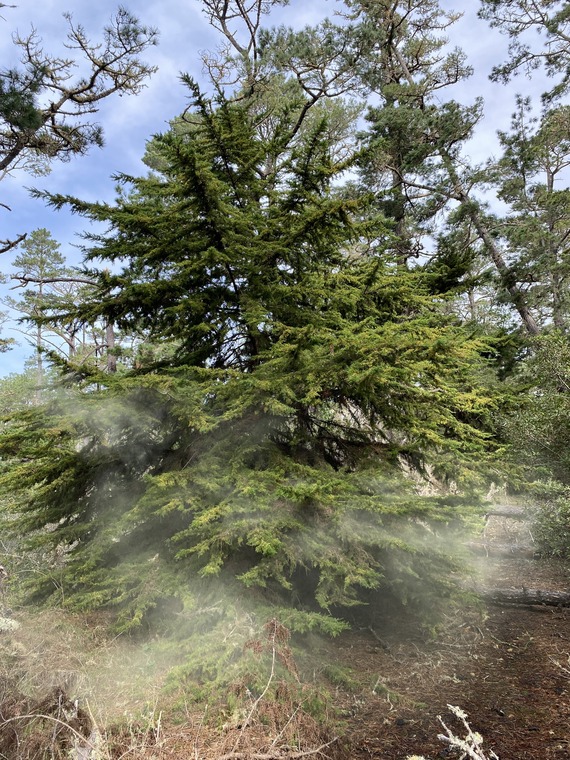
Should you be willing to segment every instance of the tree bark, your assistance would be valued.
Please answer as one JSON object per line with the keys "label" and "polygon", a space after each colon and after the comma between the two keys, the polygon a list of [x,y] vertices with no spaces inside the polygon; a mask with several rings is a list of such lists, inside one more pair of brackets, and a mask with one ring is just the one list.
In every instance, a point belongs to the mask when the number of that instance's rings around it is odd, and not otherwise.
{"label": "tree bark", "polygon": [[531,605],[570,607],[570,593],[565,592],[537,589],[524,588],[488,589],[483,589],[479,588],[477,592],[484,600],[490,603],[509,605]]}

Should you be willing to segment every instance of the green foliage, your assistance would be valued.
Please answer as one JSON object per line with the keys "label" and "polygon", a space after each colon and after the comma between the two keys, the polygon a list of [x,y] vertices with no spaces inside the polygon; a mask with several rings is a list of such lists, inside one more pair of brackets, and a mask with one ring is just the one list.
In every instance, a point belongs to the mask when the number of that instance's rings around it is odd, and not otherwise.
{"label": "green foliage", "polygon": [[508,205],[509,210],[498,226],[498,233],[504,241],[510,263],[510,276],[525,288],[525,297],[542,325],[553,323],[558,330],[567,330],[570,301],[568,293],[569,273],[566,252],[566,238],[570,216],[570,193],[562,185],[564,172],[570,164],[570,109],[567,105],[549,109],[540,120],[532,118],[531,99],[519,97],[510,132],[499,132],[504,154],[495,165],[490,167],[489,176],[495,180],[499,198]]}
{"label": "green foliage", "polygon": [[554,330],[535,341],[534,352],[523,365],[520,380],[526,384],[526,393],[522,396],[517,412],[505,420],[505,434],[511,442],[510,458],[517,474],[517,487],[525,492],[538,506],[536,517],[535,534],[544,554],[567,558],[570,556],[570,534],[568,489],[570,482],[570,348],[567,336]]}
{"label": "green foliage", "polygon": [[568,393],[570,386],[570,347],[566,336],[558,332],[552,332],[535,341],[535,351],[523,366],[522,381],[527,382],[527,394],[521,398],[522,406],[507,423],[507,432],[514,444],[517,457],[530,471],[530,478],[537,474],[555,479],[564,485],[568,485],[570,478],[570,405]]}
{"label": "green foliage", "polygon": [[455,500],[420,497],[411,481],[398,474],[402,464],[457,480],[470,476],[469,459],[484,456],[489,444],[491,413],[499,401],[482,386],[485,343],[445,316],[430,289],[430,275],[396,264],[389,250],[389,222],[371,211],[368,193],[346,199],[334,186],[348,165],[336,159],[324,117],[285,146],[272,174],[264,169],[279,136],[260,137],[247,101],[209,103],[194,86],[193,129],[183,134],[176,130],[154,140],[162,174],[133,180],[114,206],[51,198],[111,227],[111,235],[92,234],[88,257],[114,263],[113,271],[89,272],[98,285],[77,307],[76,317],[89,323],[102,318],[127,331],[146,333],[152,343],[176,347],[159,362],[116,377],[77,367],[83,382],[64,388],[45,406],[22,411],[5,422],[0,454],[5,464],[0,489],[26,495],[17,505],[13,528],[29,536],[29,546],[64,553],[65,561],[29,583],[34,598],[49,597],[75,607],[117,607],[121,630],[145,624],[166,605],[192,606],[192,589],[213,578],[237,578],[248,606],[269,599],[285,610],[279,618],[293,629],[337,632],[350,609],[384,595],[413,609],[434,608],[436,598],[449,595],[457,562],[449,550],[449,531],[462,525],[462,510]]}
{"label": "green foliage", "polygon": [[535,519],[534,534],[544,555],[570,560],[570,494],[567,489],[557,495],[553,491],[561,491],[560,487],[552,489],[548,499],[540,504],[540,508]]}
{"label": "green foliage", "polygon": [[[8,351],[15,341],[11,338],[0,338],[0,353]],[[6,319],[6,315],[4,312],[0,312],[0,328]],[[0,277],[0,283],[4,281],[0,275]]]}
{"label": "green foliage", "polygon": [[[570,55],[569,35],[570,19],[567,3],[562,0],[481,0],[480,16],[489,20],[492,24],[510,37],[509,57],[505,64],[495,66],[493,70],[493,79],[507,83],[513,75],[523,72],[529,75],[543,65],[549,77],[560,80],[550,90],[543,95],[543,100],[547,103],[567,93],[570,82],[570,70],[568,66]],[[538,48],[533,45],[533,39],[544,39]]]}
{"label": "green foliage", "polygon": [[[307,631],[314,628],[331,633],[340,630],[334,617],[314,613],[319,608],[330,613],[364,601],[363,592],[386,591],[413,607],[423,607],[428,593],[427,574],[434,574],[432,589],[447,595],[450,584],[438,575],[456,566],[446,547],[449,526],[461,523],[454,504],[416,496],[405,480],[377,471],[338,471],[318,459],[318,438],[311,453],[306,440],[297,451],[270,437],[284,434],[269,416],[248,414],[195,427],[187,391],[177,399],[175,383],[141,378],[127,398],[114,400],[110,392],[58,398],[48,407],[27,409],[9,418],[0,446],[4,465],[0,488],[23,497],[15,506],[14,532],[28,536],[28,547],[48,554],[68,545],[64,564],[54,563],[51,570],[29,580],[30,591],[77,608],[113,606],[120,608],[119,625],[124,630],[141,624],[154,610],[171,601],[189,608],[184,588],[201,588],[200,578],[236,576],[256,600],[259,594],[297,608],[279,616],[292,630]],[[425,523],[435,521],[441,524],[439,536]],[[314,464],[301,461],[310,455]]]}
{"label": "green foliage", "polygon": [[97,102],[116,92],[127,93],[139,91],[145,78],[154,71],[138,57],[149,45],[156,43],[156,32],[143,26],[125,8],[120,8],[104,32],[102,43],[94,44],[88,39],[83,28],[73,24],[70,13],[66,15],[69,25],[67,48],[75,50],[89,68],[88,77],[73,79],[73,71],[79,63],[72,58],[59,58],[47,54],[35,29],[25,38],[15,34],[13,40],[21,55],[20,67],[0,71],[0,168],[6,172],[21,166],[36,173],[45,173],[54,158],[66,159],[75,154],[82,154],[92,145],[102,145],[101,127],[86,120],[86,115],[97,110]]}
{"label": "green foliage", "polygon": [[[435,159],[444,149],[452,156],[478,117],[478,109],[436,104],[437,77],[447,71],[446,84],[467,72],[457,52],[431,72],[428,59],[443,49],[437,33],[451,21],[431,4],[395,24],[408,60],[418,60],[417,83],[410,83],[401,64],[392,58],[394,81],[381,81],[383,106],[370,113],[372,131],[362,152],[353,137],[359,107],[326,97],[330,86],[338,96],[354,77],[346,67],[352,54],[374,36],[373,55],[391,35],[387,27],[377,34],[362,7],[363,27],[346,29],[347,47],[337,46],[332,24],[321,25],[317,45],[308,30],[297,36],[281,28],[260,36],[260,48],[235,45],[235,68],[245,74],[234,100],[225,97],[221,77],[215,80],[216,99],[209,99],[187,78],[192,103],[166,134],[153,138],[145,158],[153,174],[136,178],[121,176],[118,199],[110,205],[48,195],[53,207],[65,206],[99,224],[84,237],[85,269],[80,275],[94,286],[80,291],[76,307],[67,299],[42,299],[41,327],[104,325],[134,339],[133,362],[108,372],[76,355],[59,362],[59,380],[39,398],[6,414],[0,434],[0,489],[3,529],[43,559],[41,574],[31,573],[21,582],[26,598],[78,610],[105,608],[114,611],[117,630],[163,632],[177,643],[182,664],[172,679],[213,686],[241,680],[253,692],[259,688],[259,656],[273,658],[258,630],[270,619],[301,637],[316,634],[337,635],[354,621],[367,625],[404,610],[427,617],[451,601],[461,564],[454,546],[472,517],[485,468],[497,466],[494,417],[504,404],[488,360],[497,350],[477,326],[463,327],[448,305],[462,288],[476,254],[453,247],[432,266],[409,264],[448,197],[443,189],[425,202],[410,196],[413,176],[442,189],[448,175]],[[278,656],[284,679],[296,680],[283,645]],[[360,70],[359,84],[372,87],[373,72]],[[212,4],[212,13],[223,29],[222,6]],[[425,21],[425,48],[413,44]],[[439,496],[424,496],[428,485],[439,484]],[[310,50],[311,68],[298,65]]]}
{"label": "green foliage", "polygon": [[2,121],[13,129],[26,130],[35,130],[41,127],[42,123],[41,113],[36,107],[35,98],[40,87],[41,72],[31,72],[27,82],[25,77],[19,72],[12,70],[3,73],[0,83],[0,117]]}

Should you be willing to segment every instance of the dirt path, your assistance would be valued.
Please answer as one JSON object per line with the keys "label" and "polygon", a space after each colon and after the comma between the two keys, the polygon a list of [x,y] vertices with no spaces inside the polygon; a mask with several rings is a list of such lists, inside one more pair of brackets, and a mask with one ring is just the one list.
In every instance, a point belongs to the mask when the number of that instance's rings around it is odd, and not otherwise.
{"label": "dirt path", "polygon": [[[482,612],[473,610],[471,616],[448,620],[443,635],[436,641],[408,641],[400,644],[396,635],[388,643],[391,651],[384,650],[368,633],[356,641],[352,635],[341,649],[342,658],[363,673],[370,673],[369,686],[358,699],[346,703],[348,756],[354,758],[376,758],[384,760],[404,760],[408,755],[417,754],[432,758],[457,757],[436,737],[441,728],[437,716],[441,715],[448,725],[458,727],[447,705],[458,705],[468,713],[471,726],[483,735],[485,749],[494,751],[501,760],[561,760],[570,758],[570,608],[539,606],[501,606],[490,604]],[[513,556],[499,559],[484,557],[481,563],[482,580],[487,587],[509,588],[538,588],[557,591],[570,591],[568,568],[558,563]],[[485,540],[493,544],[531,547],[532,540],[527,523],[505,517],[491,517],[488,523]]]}

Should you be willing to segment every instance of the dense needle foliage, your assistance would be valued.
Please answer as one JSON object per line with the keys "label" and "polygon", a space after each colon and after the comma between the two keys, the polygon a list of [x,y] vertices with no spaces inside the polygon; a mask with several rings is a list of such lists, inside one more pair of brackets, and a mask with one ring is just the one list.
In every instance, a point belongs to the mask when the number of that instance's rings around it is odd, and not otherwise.
{"label": "dense needle foliage", "polygon": [[[265,137],[255,128],[259,113],[246,99],[207,101],[194,86],[185,130],[173,130],[153,142],[153,156],[161,172],[142,178],[121,177],[122,191],[114,206],[52,196],[51,202],[108,224],[108,232],[88,238],[87,256],[110,266],[87,272],[97,285],[72,316],[88,323],[102,319],[140,339],[133,362],[114,375],[67,365],[67,381],[43,406],[25,409],[5,423],[0,445],[3,464],[2,489],[20,493],[13,518],[33,546],[58,551],[60,559],[30,581],[31,594],[82,607],[118,605],[125,628],[152,619],[152,610],[192,611],[198,591],[217,575],[233,590],[238,579],[245,603],[274,604],[291,628],[336,631],[351,607],[365,603],[368,620],[401,604],[426,608],[450,593],[456,562],[449,547],[450,531],[466,517],[458,496],[423,496],[420,476],[464,483],[472,474],[471,464],[489,448],[489,417],[497,402],[488,387],[484,356],[490,347],[446,314],[429,270],[409,267],[395,256],[393,220],[375,212],[368,193],[342,190],[342,178],[357,158],[339,161],[331,144],[326,112],[292,139],[277,132]],[[52,318],[70,320],[69,312]]]}

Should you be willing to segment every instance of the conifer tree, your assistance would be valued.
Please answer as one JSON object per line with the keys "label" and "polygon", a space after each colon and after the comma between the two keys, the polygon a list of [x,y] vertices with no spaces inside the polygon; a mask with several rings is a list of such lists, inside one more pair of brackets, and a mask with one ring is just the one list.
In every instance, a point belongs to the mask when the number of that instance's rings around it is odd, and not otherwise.
{"label": "conifer tree", "polygon": [[[350,2],[353,22],[351,33],[356,39],[368,41],[356,46],[364,51],[356,67],[363,86],[380,96],[381,107],[370,109],[367,117],[371,125],[368,138],[369,151],[363,162],[363,177],[367,185],[376,189],[378,202],[396,219],[401,261],[432,254],[438,233],[437,220],[459,204],[460,210],[454,217],[466,220],[495,269],[499,286],[530,335],[537,335],[539,328],[523,289],[511,270],[507,253],[497,240],[494,220],[477,192],[485,184],[486,176],[465,157],[463,148],[482,116],[483,101],[479,99],[471,106],[464,106],[449,98],[446,89],[463,81],[472,72],[459,49],[449,51],[444,34],[458,18],[457,14],[445,13],[436,1],[419,3],[414,1],[368,3]],[[467,265],[470,256],[468,248],[454,254],[456,264],[461,260]]]}
{"label": "conifer tree", "polygon": [[563,183],[564,172],[570,164],[570,109],[566,106],[547,109],[539,122],[532,117],[530,101],[519,97],[510,132],[499,132],[504,153],[488,174],[494,178],[499,198],[508,205],[509,211],[495,225],[496,233],[504,241],[513,276],[525,290],[527,302],[531,305],[542,326],[553,324],[558,330],[565,331],[568,327],[569,306],[567,253],[570,195]]}
{"label": "conifer tree", "polygon": [[391,2],[362,3],[357,0],[346,3],[351,10],[350,33],[361,53],[354,71],[363,86],[379,100],[379,105],[369,108],[366,118],[370,125],[366,138],[369,148],[362,161],[362,178],[366,186],[375,189],[378,204],[395,223],[395,240],[400,260],[405,263],[426,253],[426,238],[430,236],[433,218],[447,203],[453,192],[449,185],[444,158],[456,163],[461,148],[481,116],[481,102],[477,102],[471,107],[461,107],[458,103],[447,100],[449,88],[465,80],[473,71],[465,62],[465,54],[457,48],[450,51],[444,34],[459,18],[458,14],[443,12],[436,0],[419,3],[414,0]]}
{"label": "conifer tree", "polygon": [[[14,342],[14,340],[9,338],[0,338],[0,353],[7,351],[11,346]],[[6,315],[4,312],[0,312],[0,326],[2,326],[6,320]]]}
{"label": "conifer tree", "polygon": [[[20,315],[21,331],[32,338],[35,349],[35,358],[38,387],[42,384],[44,354],[51,354],[52,358],[62,357],[76,362],[87,361],[94,363],[102,360],[108,368],[116,365],[115,346],[115,334],[111,324],[80,321],[71,314],[77,302],[83,300],[94,283],[75,268],[67,265],[59,245],[44,227],[33,231],[19,246],[20,252],[13,261],[15,269],[10,278],[17,283],[12,289],[21,288],[21,297],[7,297],[4,302]],[[68,313],[69,317],[59,319],[56,324],[45,316],[55,310],[61,314]]]}
{"label": "conifer tree", "polygon": [[[191,609],[194,590],[216,575],[280,606],[285,621],[300,630],[316,626],[333,632],[350,607],[375,598],[370,615],[387,601],[414,606],[450,592],[449,570],[456,566],[445,544],[445,529],[462,521],[457,497],[422,498],[401,472],[408,467],[459,480],[468,472],[467,459],[485,453],[489,436],[488,416],[497,399],[485,389],[484,344],[442,313],[440,296],[432,293],[429,273],[400,266],[392,246],[393,222],[375,211],[369,193],[344,193],[337,184],[356,159],[339,158],[325,114],[292,133],[282,122],[265,137],[260,129],[258,98],[208,99],[190,81],[192,96],[187,131],[173,130],[154,140],[153,155],[161,172],[142,178],[122,178],[123,190],[115,204],[95,204],[53,195],[50,202],[105,223],[110,232],[87,235],[86,261],[101,260],[113,268],[85,270],[98,286],[73,312],[79,320],[105,319],[127,332],[141,331],[163,350],[159,361],[142,362],[129,374],[111,377],[76,367],[79,389],[71,387],[41,410],[25,410],[7,423],[0,444],[0,454],[6,464],[3,488],[22,488],[28,498],[19,504],[15,525],[30,535],[33,546],[66,548],[66,563],[58,572],[68,604],[121,606],[124,626],[140,624],[166,596]],[[48,573],[35,587],[38,595],[53,594],[55,587]],[[439,537],[429,523],[441,525]]]}
{"label": "conifer tree", "polygon": [[[68,24],[67,49],[75,51],[76,57],[61,57],[48,54],[35,28],[27,35],[15,34],[13,40],[21,55],[19,66],[0,69],[0,180],[18,169],[37,174],[47,173],[53,160],[69,160],[72,156],[85,154],[91,147],[102,145],[102,128],[90,119],[103,100],[116,93],[125,94],[138,93],[155,69],[139,57],[158,40],[156,31],[144,26],[124,8],[119,8],[104,30],[101,42],[93,42],[81,25],[75,23],[70,13],[65,15]],[[7,252],[26,238],[23,233],[17,240],[0,240],[0,253]],[[84,75],[75,76],[75,70],[79,63],[86,65]]]}
{"label": "conifer tree", "polygon": [[43,382],[43,361],[42,352],[45,346],[45,340],[44,331],[39,321],[46,303],[49,303],[50,297],[48,281],[55,277],[65,275],[65,261],[59,250],[59,246],[48,231],[44,228],[33,231],[30,235],[21,245],[19,255],[15,258],[13,263],[23,278],[32,277],[38,288],[32,291],[28,289],[20,299],[9,298],[5,301],[10,307],[24,314],[27,318],[36,320],[35,324],[27,325],[28,331],[31,330],[35,350],[36,382],[39,387]]}
{"label": "conifer tree", "polygon": [[[509,56],[507,61],[494,67],[492,77],[497,81],[508,82],[514,76],[522,72],[529,76],[537,69],[544,68],[548,76],[560,80],[542,97],[545,103],[551,102],[567,93],[570,85],[570,15],[567,3],[563,0],[481,0],[480,16],[490,21],[492,25],[510,37]],[[540,40],[538,47],[533,44],[533,40]]]}

